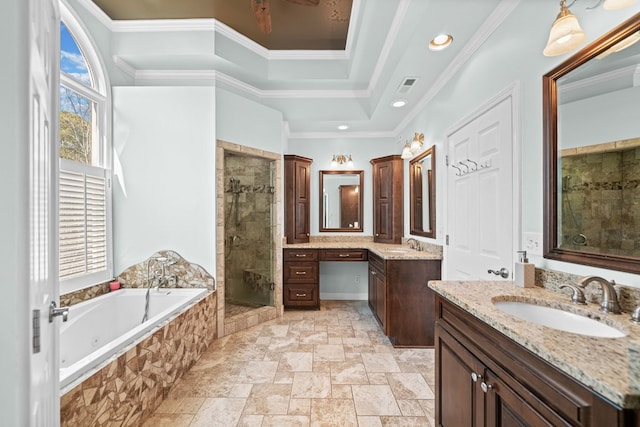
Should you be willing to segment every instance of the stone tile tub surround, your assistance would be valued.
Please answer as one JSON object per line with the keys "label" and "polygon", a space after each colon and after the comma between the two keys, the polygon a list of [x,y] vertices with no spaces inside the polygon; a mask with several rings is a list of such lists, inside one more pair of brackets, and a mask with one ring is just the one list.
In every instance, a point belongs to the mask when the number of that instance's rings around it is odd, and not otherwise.
{"label": "stone tile tub surround", "polygon": [[209,346],[217,338],[216,307],[217,293],[211,292],[194,305],[163,323],[150,334],[131,345],[90,373],[79,383],[74,383],[66,390],[62,390],[61,405],[61,426],[132,426],[141,425],[161,403],[170,390],[195,363]]}
{"label": "stone tile tub surround", "polygon": [[[455,281],[431,281],[428,286],[442,296],[502,333],[559,369],[622,408],[633,409],[640,409],[640,325],[634,324],[627,313],[620,315],[606,314],[599,311],[599,304],[590,303],[586,306],[572,306],[567,295],[538,287],[525,289],[514,286],[513,282]],[[549,306],[554,306],[574,311],[588,311],[591,316],[628,333],[624,338],[595,338],[561,331],[541,326],[513,317],[495,308],[493,302],[505,296],[517,299],[532,299],[545,301]]]}
{"label": "stone tile tub surround", "polygon": [[[85,376],[82,382],[76,382],[61,392],[61,426],[139,425],[158,407],[172,386],[178,382],[206,349],[217,337],[217,292],[210,292],[207,296],[189,308],[167,320],[148,335],[122,351]],[[161,250],[151,256],[166,256],[177,260],[176,264],[166,267],[166,274],[177,275],[176,287],[189,288],[206,288],[210,291],[216,291],[216,280],[202,267],[187,261],[174,251]],[[147,260],[124,270],[116,279],[120,281],[122,287],[147,287]],[[109,282],[61,296],[61,305],[72,305],[109,292]]]}
{"label": "stone tile tub surround", "polygon": [[176,263],[165,267],[165,271],[167,275],[175,275],[177,279],[176,284],[170,287],[183,288],[206,288],[211,291],[216,291],[216,280],[204,268],[197,264],[191,263],[180,256],[177,252],[170,250],[160,250],[145,260],[139,263],[129,267],[117,276],[117,280],[120,281],[122,287],[139,288],[148,286],[148,263],[152,258],[162,256],[176,261]]}
{"label": "stone tile tub surround", "polygon": [[[176,264],[166,267],[167,274],[176,275],[178,280],[174,287],[181,288],[206,288],[212,291],[216,291],[216,280],[205,269],[198,265],[189,262],[180,256],[177,252],[168,250],[161,250],[151,256],[167,256],[177,260]],[[64,307],[76,304],[99,296],[110,292],[109,281],[68,293],[60,296],[60,305]],[[147,286],[147,263],[150,258],[138,264],[132,266],[124,270],[119,276],[114,279],[120,281],[122,287],[130,287],[134,288]]]}

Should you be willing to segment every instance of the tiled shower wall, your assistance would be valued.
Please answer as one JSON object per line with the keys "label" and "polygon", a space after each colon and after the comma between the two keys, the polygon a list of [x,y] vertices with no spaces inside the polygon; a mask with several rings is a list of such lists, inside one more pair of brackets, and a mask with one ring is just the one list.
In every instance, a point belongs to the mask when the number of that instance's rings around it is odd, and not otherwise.
{"label": "tiled shower wall", "polygon": [[591,152],[563,151],[561,159],[562,180],[560,184],[558,203],[561,207],[562,222],[561,247],[593,252],[621,255],[640,256],[640,139],[617,142],[584,148]]}
{"label": "tiled shower wall", "polygon": [[238,154],[226,151],[225,156],[224,177],[225,181],[224,190],[225,256],[226,301],[262,305],[272,305],[271,296],[271,286],[273,282],[273,259],[274,245],[272,229],[275,219],[275,169],[275,162],[269,159]]}

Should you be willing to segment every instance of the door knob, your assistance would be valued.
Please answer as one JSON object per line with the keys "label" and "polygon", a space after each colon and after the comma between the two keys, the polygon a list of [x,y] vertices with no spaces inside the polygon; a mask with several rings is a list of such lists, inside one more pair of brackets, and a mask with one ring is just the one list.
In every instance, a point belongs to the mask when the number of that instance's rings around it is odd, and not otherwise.
{"label": "door knob", "polygon": [[497,271],[495,270],[489,269],[488,272],[506,279],[507,278],[509,277],[509,272],[507,268],[504,267]]}

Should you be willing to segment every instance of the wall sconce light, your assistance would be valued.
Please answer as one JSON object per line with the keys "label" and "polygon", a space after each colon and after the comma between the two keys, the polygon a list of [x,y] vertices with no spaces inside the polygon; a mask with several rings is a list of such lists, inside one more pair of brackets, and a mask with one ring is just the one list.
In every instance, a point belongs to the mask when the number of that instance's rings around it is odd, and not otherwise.
{"label": "wall sconce light", "polygon": [[[560,0],[560,11],[552,25],[547,44],[543,51],[544,56],[557,56],[568,52],[578,47],[586,41],[586,36],[579,23],[577,18],[568,8],[566,4],[566,0]],[[612,10],[624,8],[636,2],[638,0],[604,0],[603,7],[606,10]],[[588,10],[592,10],[598,7],[603,1],[599,0],[595,6],[587,7]],[[571,4],[572,5],[578,0],[574,0]]]}
{"label": "wall sconce light", "polygon": [[413,153],[411,151],[410,145],[408,141],[405,141],[405,144],[402,151],[401,158],[404,159],[409,159],[413,157]]}
{"label": "wall sconce light", "polygon": [[332,167],[336,167],[339,165],[347,164],[345,165],[352,168],[354,165],[351,155],[338,154],[334,154],[332,158],[331,165]]}
{"label": "wall sconce light", "polygon": [[414,135],[414,139],[411,143],[410,150],[412,154],[415,154],[420,151],[423,145],[424,141],[424,134],[422,133],[417,133],[417,131]]}

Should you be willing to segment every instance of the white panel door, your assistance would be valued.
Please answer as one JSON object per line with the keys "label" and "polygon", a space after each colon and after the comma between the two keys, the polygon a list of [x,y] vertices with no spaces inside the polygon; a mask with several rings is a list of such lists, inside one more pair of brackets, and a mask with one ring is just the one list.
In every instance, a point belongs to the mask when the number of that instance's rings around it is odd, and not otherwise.
{"label": "white panel door", "polygon": [[[57,138],[59,30],[58,2],[50,0],[29,0],[30,25],[29,48],[30,77],[29,94],[30,109],[29,114],[29,229],[30,249],[29,280],[33,327],[31,336],[32,348],[30,364],[30,426],[59,426],[58,347],[58,319],[50,324],[48,316],[50,303],[58,299],[57,258],[57,153],[56,144]],[[39,329],[40,339],[34,339]]]}
{"label": "white panel door", "polygon": [[[447,231],[449,243],[447,253],[447,280],[512,280],[513,248],[513,162],[512,98],[508,97],[457,130],[448,137],[449,162],[447,181],[448,218]],[[505,273],[497,276],[488,270]]]}

